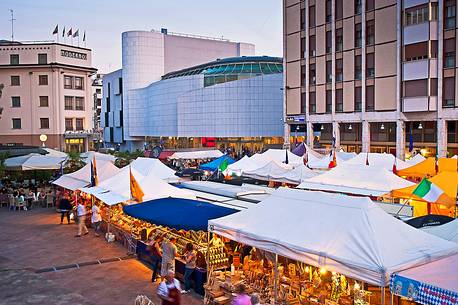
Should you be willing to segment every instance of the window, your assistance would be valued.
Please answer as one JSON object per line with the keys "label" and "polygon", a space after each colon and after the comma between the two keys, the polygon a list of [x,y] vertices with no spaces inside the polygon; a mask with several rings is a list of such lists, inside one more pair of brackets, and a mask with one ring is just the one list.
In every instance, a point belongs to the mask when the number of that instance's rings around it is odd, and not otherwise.
{"label": "window", "polygon": [[64,76],[64,88],[67,89],[73,89],[73,77],[71,76]]}
{"label": "window", "polygon": [[335,76],[336,82],[342,82],[343,80],[343,59],[337,59],[335,62]]}
{"label": "window", "polygon": [[428,96],[428,80],[426,79],[421,79],[419,80],[412,80],[406,81],[403,83],[404,91],[404,97],[413,97],[424,96]]}
{"label": "window", "polygon": [[12,121],[12,128],[15,129],[21,129],[21,119],[19,118],[13,118]]}
{"label": "window", "polygon": [[332,21],[332,1],[330,0],[326,0],[325,8],[326,10],[326,21],[327,23]]}
{"label": "window", "polygon": [[43,129],[49,129],[49,118],[40,118],[40,128]]}
{"label": "window", "polygon": [[430,5],[431,3],[431,8],[430,19],[431,21],[435,21],[438,20],[438,3],[436,2],[431,2]]}
{"label": "window", "polygon": [[309,27],[315,27],[316,25],[316,17],[315,6],[310,6],[309,9]]}
{"label": "window", "polygon": [[306,54],[306,40],[304,36],[302,39],[301,37],[301,58],[305,58]]}
{"label": "window", "polygon": [[374,86],[366,86],[366,111],[370,112],[375,110],[375,93]]}
{"label": "window", "polygon": [[366,77],[371,78],[375,77],[375,58],[374,53],[368,53],[370,54],[366,54]]}
{"label": "window", "polygon": [[39,85],[48,85],[48,75],[39,75]]}
{"label": "window", "polygon": [[326,53],[331,53],[332,51],[332,31],[327,31],[326,34]]}
{"label": "window", "polygon": [[445,3],[444,14],[445,20],[444,25],[445,29],[450,29],[455,28],[456,20],[456,5],[455,0],[446,0]]}
{"label": "window", "polygon": [[310,71],[309,72],[310,84],[315,84],[316,82],[316,68],[315,64],[310,64],[309,67]]}
{"label": "window", "polygon": [[375,24],[374,20],[371,20],[366,22],[366,45],[373,45],[375,42]]}
{"label": "window", "polygon": [[343,89],[338,89],[334,92],[336,92],[335,101],[335,111],[338,112],[343,112]]}
{"label": "window", "polygon": [[361,14],[362,10],[362,0],[355,0],[354,5],[355,11],[355,15],[357,15]]}
{"label": "window", "polygon": [[49,107],[49,103],[48,96],[40,96],[39,99],[39,103],[40,107]]}
{"label": "window", "polygon": [[309,38],[309,56],[314,57],[316,54],[316,37],[315,35],[311,35]]}
{"label": "window", "polygon": [[332,61],[326,61],[326,81],[327,83],[331,83],[332,81]]}
{"label": "window", "polygon": [[67,110],[73,110],[74,106],[73,108],[73,97],[69,96],[65,96],[64,99],[64,109]]}
{"label": "window", "polygon": [[443,79],[443,107],[454,107],[455,105],[455,77],[447,77]]}
{"label": "window", "polygon": [[84,110],[84,97],[75,97],[75,110]]}
{"label": "window", "polygon": [[331,113],[332,111],[332,91],[330,90],[326,90],[326,100],[325,109],[326,113]]}
{"label": "window", "polygon": [[301,85],[304,86],[305,86],[306,82],[306,67],[307,66],[303,65],[301,67]]}
{"label": "window", "polygon": [[83,90],[83,78],[81,77],[74,77],[74,89],[81,90]]}
{"label": "window", "polygon": [[355,87],[354,104],[354,108],[355,112],[361,112],[362,108],[362,87]]}
{"label": "window", "polygon": [[336,51],[342,51],[343,49],[343,30],[341,27],[340,29],[336,29]]}
{"label": "window", "polygon": [[11,76],[11,86],[20,86],[20,76]]}
{"label": "window", "polygon": [[410,61],[426,59],[428,58],[428,42],[419,42],[421,43],[417,43],[406,45],[404,49],[404,53],[405,61]]}
{"label": "window", "polygon": [[343,0],[335,0],[335,19],[338,20],[343,18]]}
{"label": "window", "polygon": [[45,54],[38,54],[38,64],[47,64],[47,54],[43,53]]}
{"label": "window", "polygon": [[76,130],[78,131],[82,131],[84,126],[83,125],[84,119],[82,118],[76,118]]}
{"label": "window", "polygon": [[444,42],[444,68],[455,68],[455,53],[456,47],[455,38],[451,38],[449,39],[445,39]]}
{"label": "window", "polygon": [[431,58],[437,58],[438,48],[438,42],[437,40],[434,40],[430,41],[430,53]]}
{"label": "window", "polygon": [[13,108],[17,108],[21,107],[21,103],[20,96],[12,96],[11,99],[12,104],[11,104]]}
{"label": "window", "polygon": [[413,25],[422,23],[430,21],[429,20],[429,8],[428,3],[427,5],[416,7],[409,9],[408,8],[405,12],[404,22],[405,26]]}
{"label": "window", "polygon": [[360,48],[358,47],[362,47],[362,30],[361,23],[357,23],[355,26],[355,47]]}
{"label": "window", "polygon": [[305,21],[306,23],[305,14],[305,9],[303,8],[301,8],[300,25],[300,29],[303,30],[305,29]]}
{"label": "window", "polygon": [[357,80],[361,80],[362,78],[362,57],[361,55],[357,55],[356,57],[355,55],[355,79]]}
{"label": "window", "polygon": [[302,92],[304,93],[301,93],[301,113],[306,113],[306,93]]}
{"label": "window", "polygon": [[96,94],[101,94],[102,93],[101,89],[97,88],[96,90]]}
{"label": "window", "polygon": [[73,119],[71,118],[66,118],[65,121],[65,130],[68,131],[72,131],[74,130],[73,125]]}
{"label": "window", "polygon": [[316,93],[314,92],[310,92],[309,95],[309,113],[311,114],[315,114],[316,112]]}
{"label": "window", "polygon": [[375,9],[375,0],[366,0],[366,11],[370,11]]}
{"label": "window", "polygon": [[10,64],[13,65],[19,65],[19,54],[10,54]]}

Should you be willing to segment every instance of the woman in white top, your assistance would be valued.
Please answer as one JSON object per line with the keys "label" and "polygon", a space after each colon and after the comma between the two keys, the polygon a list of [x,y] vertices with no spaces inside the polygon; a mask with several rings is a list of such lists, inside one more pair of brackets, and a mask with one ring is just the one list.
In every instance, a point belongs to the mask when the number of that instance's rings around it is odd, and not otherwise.
{"label": "woman in white top", "polygon": [[100,236],[99,232],[102,219],[100,212],[100,208],[95,204],[93,204],[92,207],[92,211],[91,222],[94,227],[95,232],[95,236]]}

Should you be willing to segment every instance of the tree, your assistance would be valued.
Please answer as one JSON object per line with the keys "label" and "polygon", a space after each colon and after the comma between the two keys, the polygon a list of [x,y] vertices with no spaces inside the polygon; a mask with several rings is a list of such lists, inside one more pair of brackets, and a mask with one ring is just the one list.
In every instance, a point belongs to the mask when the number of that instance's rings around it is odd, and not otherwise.
{"label": "tree", "polygon": [[3,178],[4,176],[5,171],[6,167],[5,165],[5,161],[8,157],[10,155],[6,152],[4,153],[0,153],[0,178]]}
{"label": "tree", "polygon": [[73,172],[83,167],[85,164],[82,159],[80,153],[75,151],[68,152],[67,167],[68,172]]}

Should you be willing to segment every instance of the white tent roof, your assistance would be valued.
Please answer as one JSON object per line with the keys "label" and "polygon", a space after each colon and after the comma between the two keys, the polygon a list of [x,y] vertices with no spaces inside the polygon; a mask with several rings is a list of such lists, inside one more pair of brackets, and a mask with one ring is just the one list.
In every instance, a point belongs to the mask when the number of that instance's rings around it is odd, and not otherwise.
{"label": "white tent roof", "polygon": [[270,162],[263,166],[254,170],[246,171],[243,172],[243,176],[248,177],[255,179],[267,181],[272,181],[273,177],[282,176],[284,176],[288,171],[292,170],[292,168],[284,163],[282,164],[275,161],[270,161]]}
{"label": "white tent roof", "polygon": [[[377,168],[384,168],[392,172],[394,161],[396,159],[396,166],[397,170],[406,168],[412,166],[406,162],[396,158],[392,154],[380,153],[360,153],[352,159],[345,161],[345,164],[356,165],[366,165],[366,159],[368,158],[369,162],[369,166],[373,166]],[[336,164],[339,166],[339,162]]]}
{"label": "white tent roof", "polygon": [[326,191],[369,196],[381,196],[390,192],[395,189],[404,188],[415,184],[402,178],[383,168],[377,168],[373,166],[359,165],[349,165],[345,163],[318,176],[307,179],[297,187],[301,189]]}
{"label": "white tent roof", "polygon": [[299,165],[292,170],[287,172],[286,174],[281,177],[273,177],[278,181],[288,183],[298,184],[309,178],[319,175],[317,173],[313,171],[309,168],[304,165]]}
{"label": "white tent roof", "polygon": [[5,165],[6,169],[13,170],[53,170],[60,169],[62,162],[65,162],[66,157],[57,157],[42,155],[36,153],[32,153],[27,155],[9,158],[5,160]]}
{"label": "white tent roof", "polygon": [[[53,184],[55,184],[70,190],[76,190],[80,188],[88,186],[91,182],[91,164],[89,163],[82,168],[72,173],[66,174],[53,181]],[[99,183],[103,181],[116,175],[120,170],[113,163],[105,161],[97,161],[97,175]]]}
{"label": "white tent roof", "polygon": [[441,239],[416,229],[389,215],[366,197],[354,197],[336,194],[280,188],[267,199],[249,209],[224,217],[209,221],[209,230],[227,238],[312,265],[325,268],[374,285],[387,286],[391,273],[445,257],[458,252],[458,245]]}
{"label": "white tent roof", "polygon": [[256,169],[262,166],[262,165],[253,159],[247,156],[244,156],[243,158],[229,165],[228,168],[230,171],[242,173],[242,172]]}
{"label": "white tent roof", "polygon": [[89,163],[94,157],[95,155],[96,161],[96,162],[100,160],[103,161],[108,161],[114,163],[116,159],[116,157],[112,155],[93,151],[88,151],[86,152],[81,154],[81,158],[82,158],[84,162]]}
{"label": "white tent roof", "polygon": [[45,155],[47,156],[54,157],[59,157],[66,158],[68,155],[64,152],[59,151],[54,149],[48,148],[43,148],[44,150],[48,152],[49,153]]}
{"label": "white tent roof", "polygon": [[415,165],[425,160],[426,158],[424,157],[420,154],[416,154],[416,155],[411,158],[412,159],[406,160],[406,164],[407,163],[411,166]]}
{"label": "white tent roof", "polygon": [[338,151],[337,154],[337,158],[338,158],[344,161],[347,161],[357,156],[358,155],[354,152],[350,152]]}
{"label": "white tent roof", "polygon": [[180,152],[176,152],[168,158],[171,159],[207,159],[218,158],[224,155],[223,154],[222,152],[218,150],[204,150],[202,151],[198,151]]}
{"label": "white tent roof", "polygon": [[452,221],[442,225],[436,226],[430,226],[422,228],[420,228],[424,231],[439,237],[453,242],[458,243],[458,219],[456,219]]}
{"label": "white tent roof", "polygon": [[303,164],[303,158],[298,156],[290,151],[289,150],[281,149],[269,149],[260,155],[266,157],[272,161],[275,161],[279,163],[285,163],[286,158],[286,154],[288,154],[288,164],[292,165]]}
{"label": "white tent roof", "polygon": [[146,176],[150,173],[154,173],[155,176],[161,179],[171,183],[177,182],[181,179],[175,175],[175,171],[167,166],[158,159],[153,158],[149,158],[139,157],[130,164],[134,168],[138,171],[144,176]]}

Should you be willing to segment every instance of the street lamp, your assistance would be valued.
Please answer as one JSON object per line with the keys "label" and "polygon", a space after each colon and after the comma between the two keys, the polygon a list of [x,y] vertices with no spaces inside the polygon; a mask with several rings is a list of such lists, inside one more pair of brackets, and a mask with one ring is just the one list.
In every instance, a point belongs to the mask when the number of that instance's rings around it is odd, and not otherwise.
{"label": "street lamp", "polygon": [[47,140],[47,135],[43,134],[42,133],[39,137],[39,138],[42,143],[42,147],[45,147],[45,143]]}

